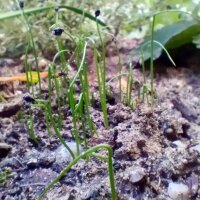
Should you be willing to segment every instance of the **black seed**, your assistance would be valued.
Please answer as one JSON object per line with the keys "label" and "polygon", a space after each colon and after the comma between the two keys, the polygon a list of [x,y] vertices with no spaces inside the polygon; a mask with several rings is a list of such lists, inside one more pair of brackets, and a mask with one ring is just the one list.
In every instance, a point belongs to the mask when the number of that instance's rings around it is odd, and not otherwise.
{"label": "black seed", "polygon": [[24,7],[24,0],[19,0],[19,6],[22,10]]}
{"label": "black seed", "polygon": [[168,9],[172,9],[172,6],[171,5],[167,5],[166,8]]}
{"label": "black seed", "polygon": [[98,17],[101,13],[99,9],[95,11],[95,17]]}
{"label": "black seed", "polygon": [[57,36],[61,36],[61,35],[64,31],[64,29],[60,28],[55,28],[52,32],[53,35]]}
{"label": "black seed", "polygon": [[59,77],[63,76],[67,76],[67,73],[63,72],[59,72],[58,75]]}
{"label": "black seed", "polygon": [[55,8],[55,12],[58,12],[59,10],[59,6],[56,6]]}
{"label": "black seed", "polygon": [[117,162],[116,161],[113,165],[115,171],[119,171],[117,170],[121,169],[121,164]]}
{"label": "black seed", "polygon": [[26,94],[23,96],[23,100],[28,103],[34,103],[35,101],[35,100],[30,94]]}

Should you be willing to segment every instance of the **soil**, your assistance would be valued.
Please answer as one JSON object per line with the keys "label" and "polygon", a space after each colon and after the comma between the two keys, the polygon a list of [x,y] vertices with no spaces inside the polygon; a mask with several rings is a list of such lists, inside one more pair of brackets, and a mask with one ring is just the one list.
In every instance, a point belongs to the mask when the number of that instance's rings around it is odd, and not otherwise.
{"label": "soil", "polygon": [[[200,200],[200,185],[199,181],[200,167],[200,70],[199,52],[195,50],[191,54],[177,59],[177,66],[173,67],[164,61],[156,61],[155,79],[154,84],[156,91],[155,105],[151,106],[145,102],[139,104],[133,109],[124,105],[114,96],[107,101],[110,129],[105,129],[103,122],[103,116],[100,110],[98,101],[91,109],[91,114],[98,133],[93,136],[89,136],[88,142],[90,146],[105,143],[110,145],[113,149],[113,162],[118,200],[164,200],[168,199],[183,200]],[[42,113],[35,111],[35,131],[39,139],[38,145],[34,145],[28,136],[23,116],[23,93],[27,92],[23,83],[14,83],[0,86],[9,103],[0,103],[0,168],[1,172],[7,168],[12,170],[7,179],[0,187],[0,200],[35,200],[44,189],[70,161],[70,157],[53,133],[49,138],[45,125]],[[53,200],[102,200],[111,199],[109,181],[106,163],[96,158],[92,158],[89,162],[81,159],[46,195],[46,199]],[[15,70],[22,72],[23,68],[19,61],[12,61],[10,65],[5,58],[3,63],[0,67],[0,75],[13,74]],[[70,130],[72,128],[70,115],[64,106],[63,110],[67,113],[62,134],[70,146],[75,150],[75,145],[71,137]],[[114,54],[108,54],[108,76],[112,77],[117,70],[116,61],[112,66],[111,61],[117,60]],[[134,68],[133,73],[136,81],[142,83],[142,73],[140,68]],[[92,60],[90,66],[89,74],[90,80],[95,80]],[[121,47],[121,54],[127,55],[129,50],[125,51]],[[176,191],[172,184],[178,184]],[[105,155],[105,151],[99,151],[100,154]]]}

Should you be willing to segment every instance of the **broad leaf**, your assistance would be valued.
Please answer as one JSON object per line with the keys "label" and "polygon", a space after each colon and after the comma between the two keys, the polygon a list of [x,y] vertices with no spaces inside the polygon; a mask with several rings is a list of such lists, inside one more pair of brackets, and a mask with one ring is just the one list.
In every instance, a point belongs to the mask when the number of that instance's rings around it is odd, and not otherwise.
{"label": "broad leaf", "polygon": [[[154,40],[158,41],[159,42],[164,46],[165,46],[167,50],[173,49],[181,46],[188,43],[192,42],[194,37],[199,34],[200,34],[200,24],[195,21],[182,21],[177,23],[176,23],[166,26],[161,29],[157,30],[154,34]],[[146,60],[150,58],[151,52],[151,47],[150,43],[147,42],[151,40],[150,36],[145,39],[145,40],[141,47],[143,47],[144,60]],[[153,50],[154,48],[153,56],[154,54],[154,59],[158,58],[161,54],[162,53],[162,49],[159,45],[155,44]],[[138,49],[137,52],[140,53],[138,52],[142,49]],[[147,46],[143,44],[148,43]]]}

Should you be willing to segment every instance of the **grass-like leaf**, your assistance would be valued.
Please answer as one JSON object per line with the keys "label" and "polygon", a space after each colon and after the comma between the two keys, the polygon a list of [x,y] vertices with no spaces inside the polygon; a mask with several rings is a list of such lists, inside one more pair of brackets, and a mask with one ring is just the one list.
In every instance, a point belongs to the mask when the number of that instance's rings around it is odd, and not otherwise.
{"label": "grass-like leaf", "polygon": [[[91,20],[96,22],[97,21],[100,25],[104,26],[108,26],[105,23],[100,20],[95,18],[95,16],[94,16],[89,13],[77,8],[65,5],[59,5],[59,8],[66,9],[75,12],[76,14],[83,15],[85,17],[90,19]],[[30,8],[24,9],[24,13],[28,15],[28,14],[32,14],[35,13],[48,11],[49,9],[53,9],[56,7],[52,5],[51,6],[47,6],[41,7]],[[6,19],[13,18],[21,16],[21,10],[16,10],[18,11],[12,11],[0,14],[0,20],[4,20]]]}
{"label": "grass-like leaf", "polygon": [[113,200],[117,200],[117,194],[115,188],[115,184],[113,167],[113,163],[112,159],[113,151],[111,147],[109,145],[105,144],[102,144],[98,145],[89,149],[78,156],[72,161],[71,162],[67,167],[63,169],[60,173],[45,189],[39,197],[38,200],[42,200],[48,191],[68,172],[80,159],[86,158],[90,156],[92,156],[93,153],[99,150],[103,150],[101,149],[107,150],[108,154],[108,159],[105,161],[107,161],[109,177],[110,182],[111,194],[111,199]]}

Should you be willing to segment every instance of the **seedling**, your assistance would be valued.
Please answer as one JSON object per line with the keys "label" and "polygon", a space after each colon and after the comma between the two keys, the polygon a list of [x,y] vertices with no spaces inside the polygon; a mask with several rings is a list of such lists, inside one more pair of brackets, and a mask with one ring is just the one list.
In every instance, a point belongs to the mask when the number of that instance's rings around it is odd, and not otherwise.
{"label": "seedling", "polygon": [[[99,92],[101,104],[102,109],[104,118],[104,123],[106,128],[110,127],[109,126],[108,119],[107,109],[106,100],[106,64],[106,50],[104,42],[102,38],[100,29],[99,24],[97,20],[97,18],[100,14],[100,11],[96,11],[95,16],[96,16],[96,20],[97,30],[101,45],[102,50],[102,54],[100,57],[95,45],[94,47],[94,51],[95,63],[97,76],[99,89]],[[103,59],[102,60],[102,63],[99,62],[99,58]]]}
{"label": "seedling", "polygon": [[144,59],[143,52],[147,45],[148,46],[150,43],[151,47],[151,56],[153,56],[152,50],[153,52],[153,47],[151,46],[155,46],[152,44],[154,43],[158,45],[163,49],[166,54],[168,58],[175,67],[176,65],[170,55],[167,50],[160,42],[153,40],[147,42],[140,47],[141,51],[142,64],[143,80],[143,85],[141,89],[142,97],[143,102],[146,95],[147,102],[149,103],[148,95],[150,91],[151,96],[151,105],[153,105],[155,94],[154,87],[153,82],[154,84],[154,72],[153,57],[150,58],[150,77],[151,83],[150,90],[149,89],[146,82],[146,73]]}
{"label": "seedling", "polygon": [[10,168],[4,168],[4,169],[0,171],[0,186],[2,187],[6,185],[6,183],[10,176],[12,176],[12,169]]}
{"label": "seedling", "polygon": [[133,73],[132,66],[131,63],[129,66],[129,70],[127,84],[126,89],[125,104],[128,106],[133,108],[134,104],[133,106],[133,99],[131,97],[132,90],[134,82],[133,77]]}
{"label": "seedling", "polygon": [[115,188],[115,184],[113,167],[112,156],[112,149],[109,145],[103,144],[99,145],[98,145],[89,149],[78,156],[59,174],[45,189],[39,197],[38,200],[42,200],[45,196],[48,191],[66,174],[80,159],[88,158],[87,159],[92,156],[93,156],[93,153],[99,150],[104,149],[108,151],[108,158],[102,158],[100,159],[106,161],[107,159],[109,177],[110,182],[111,194],[111,199],[113,200],[117,200],[117,196]]}
{"label": "seedling", "polygon": [[[191,16],[194,20],[198,22],[200,21],[199,18],[193,15],[192,14],[192,13],[185,11],[176,10],[170,9],[172,10],[167,10],[156,12],[156,13],[152,15],[153,20],[152,21],[151,30],[151,34],[150,41],[147,42],[150,43],[150,76],[151,84],[150,82],[151,100],[151,104],[153,104],[154,100],[154,94],[155,96],[154,87],[154,62],[153,64],[154,56],[154,43],[158,44],[165,52],[172,63],[174,65],[176,64],[174,63],[166,49],[165,50],[164,45],[166,45],[172,37],[177,36],[176,34],[172,33],[171,38],[168,35],[168,39],[162,44],[158,41],[155,41],[155,36],[154,38],[155,33],[154,30],[156,17],[161,14],[165,13],[176,12],[185,14]],[[183,40],[188,39],[187,37],[185,38],[184,36]],[[186,30],[182,29],[185,30],[182,32],[186,32]],[[183,35],[185,35],[184,33]],[[146,43],[145,44],[146,46]],[[143,48],[143,45],[142,46]]]}
{"label": "seedling", "polygon": [[[33,53],[35,61],[36,67],[39,83],[39,92],[41,95],[41,80],[39,72],[40,72],[39,69],[37,54],[36,48],[33,35],[32,32],[32,30],[25,13],[24,10],[24,3],[23,1],[19,1],[19,6],[21,10],[21,15],[24,21],[25,26],[29,34],[29,39],[28,44],[29,44],[27,49],[26,52],[26,56],[29,48],[30,47],[32,47],[33,51]],[[27,55],[26,57],[26,64],[27,62]],[[30,68],[29,69],[30,71]]]}

